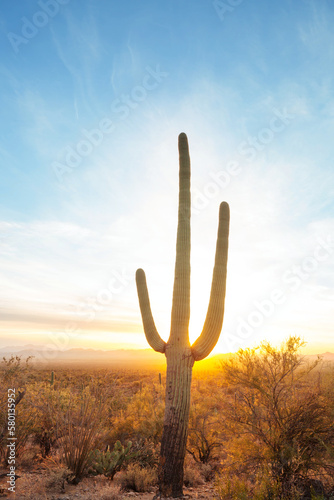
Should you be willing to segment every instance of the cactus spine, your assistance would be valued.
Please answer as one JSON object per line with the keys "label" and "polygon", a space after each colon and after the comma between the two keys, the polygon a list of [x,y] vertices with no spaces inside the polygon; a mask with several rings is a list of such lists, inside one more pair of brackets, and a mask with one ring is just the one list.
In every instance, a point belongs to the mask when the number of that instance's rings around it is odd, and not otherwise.
{"label": "cactus spine", "polygon": [[189,415],[192,369],[194,362],[204,359],[212,350],[218,341],[223,322],[226,281],[229,225],[229,205],[225,202],[221,203],[219,211],[219,222],[214,269],[208,309],[202,332],[192,347],[189,341],[190,300],[190,218],[191,206],[190,183],[190,161],[187,136],[182,132],[179,136],[179,203],[175,269],[170,334],[167,343],[160,337],[155,325],[150,306],[145,274],[141,268],[136,271],[136,279],[138,295],[144,330],[148,342],[154,350],[165,354],[167,362],[166,393],[166,402],[163,435],[161,445],[159,469],[159,480],[160,496],[180,497],[183,493],[183,467],[186,448]]}

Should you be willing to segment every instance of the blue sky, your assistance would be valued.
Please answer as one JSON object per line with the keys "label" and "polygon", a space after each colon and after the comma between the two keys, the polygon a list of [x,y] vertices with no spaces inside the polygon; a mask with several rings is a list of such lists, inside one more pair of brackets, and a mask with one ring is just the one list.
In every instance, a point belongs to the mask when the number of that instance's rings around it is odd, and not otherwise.
{"label": "blue sky", "polygon": [[293,333],[303,336],[311,350],[333,350],[334,246],[334,180],[333,167],[334,95],[332,70],[334,55],[334,7],[330,1],[183,1],[155,2],[149,1],[29,0],[18,3],[7,2],[0,15],[1,39],[1,109],[0,256],[1,292],[0,345],[49,344],[61,349],[72,347],[115,348],[145,346],[134,280],[135,269],[142,266],[146,271],[153,313],[163,339],[168,337],[172,293],[177,215],[178,166],[177,137],[182,130],[188,134],[192,164],[192,306],[191,337],[194,341],[201,330],[208,302],[214,254],[219,202],[227,200],[231,208],[231,232],[225,322],[217,351],[230,351],[268,339],[276,343]]}

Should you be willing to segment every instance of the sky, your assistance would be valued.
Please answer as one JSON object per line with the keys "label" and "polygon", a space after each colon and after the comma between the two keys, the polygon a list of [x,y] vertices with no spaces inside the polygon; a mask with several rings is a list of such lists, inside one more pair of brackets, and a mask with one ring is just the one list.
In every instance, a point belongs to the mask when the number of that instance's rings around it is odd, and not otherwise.
{"label": "sky", "polygon": [[334,351],[333,301],[334,297],[334,171],[333,167],[334,103],[334,6],[332,1],[171,0],[167,2],[116,0],[27,0],[23,2],[4,2],[0,14],[1,43],[0,78],[1,139],[0,216],[0,347],[30,344],[48,349],[91,348],[97,349],[148,348],[141,321],[134,276],[137,268],[145,269],[154,319],[161,337],[168,340],[175,259],[178,186],[177,134],[185,131],[189,141],[192,171],[191,342],[201,333],[209,300],[220,202],[224,200],[230,204],[231,218],[226,303],[223,330],[214,353],[235,351],[267,340],[277,345],[290,335],[302,336],[309,352]]}

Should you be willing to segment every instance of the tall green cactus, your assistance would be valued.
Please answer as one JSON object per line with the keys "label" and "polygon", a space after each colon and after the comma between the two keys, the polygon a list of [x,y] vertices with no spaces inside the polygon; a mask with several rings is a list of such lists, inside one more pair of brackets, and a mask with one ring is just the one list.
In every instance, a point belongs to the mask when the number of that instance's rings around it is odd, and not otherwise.
{"label": "tall green cactus", "polygon": [[141,268],[136,271],[136,280],[143,325],[147,341],[154,350],[165,354],[167,362],[166,393],[166,405],[159,468],[159,480],[160,496],[180,497],[183,493],[183,467],[186,448],[189,415],[192,369],[194,362],[204,359],[212,350],[218,341],[223,322],[226,281],[229,225],[229,205],[225,202],[221,203],[219,211],[219,222],[215,260],[209,305],[203,329],[195,343],[191,347],[189,339],[190,301],[190,222],[191,206],[190,183],[190,162],[187,135],[182,132],[179,136],[179,203],[175,270],[170,334],[167,343],[160,337],[154,322],[150,306],[145,274]]}

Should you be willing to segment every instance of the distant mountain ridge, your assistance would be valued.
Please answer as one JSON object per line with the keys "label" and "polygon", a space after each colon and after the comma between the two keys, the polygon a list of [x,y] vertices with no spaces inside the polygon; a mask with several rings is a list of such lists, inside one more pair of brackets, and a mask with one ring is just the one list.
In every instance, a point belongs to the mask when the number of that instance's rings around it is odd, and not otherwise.
{"label": "distant mountain ridge", "polygon": [[315,359],[319,356],[325,361],[334,361],[334,353],[328,352],[324,352],[326,353],[318,354],[307,355],[308,358]]}
{"label": "distant mountain ridge", "polygon": [[42,345],[36,346],[30,344],[25,346],[5,347],[0,349],[0,360],[3,356],[7,357],[13,355],[20,356],[25,359],[29,356],[33,356],[32,363],[49,365],[56,364],[72,364],[79,365],[83,363],[86,365],[93,365],[95,364],[119,367],[124,366],[130,367],[138,365],[157,366],[165,363],[165,357],[151,349],[132,349],[98,350],[90,348],[73,348],[64,350],[55,348],[46,351]]}
{"label": "distant mountain ridge", "polygon": [[[0,348],[0,359],[5,356],[16,355],[20,356],[25,359],[29,356],[33,356],[33,362],[44,364],[48,366],[54,364],[69,364],[78,366],[84,363],[85,366],[100,365],[120,368],[125,367],[129,368],[138,366],[157,367],[165,364],[165,357],[151,349],[126,349],[104,350],[89,348],[74,348],[63,350],[57,348],[48,351],[49,355],[45,354],[45,348],[41,345],[35,345],[29,344],[22,346],[11,346]],[[206,359],[201,362],[202,366],[214,362],[218,363],[231,355],[229,354],[217,354]],[[326,352],[319,355],[324,361],[334,361],[334,353]],[[318,355],[314,354],[304,356],[310,359],[316,359]]]}

